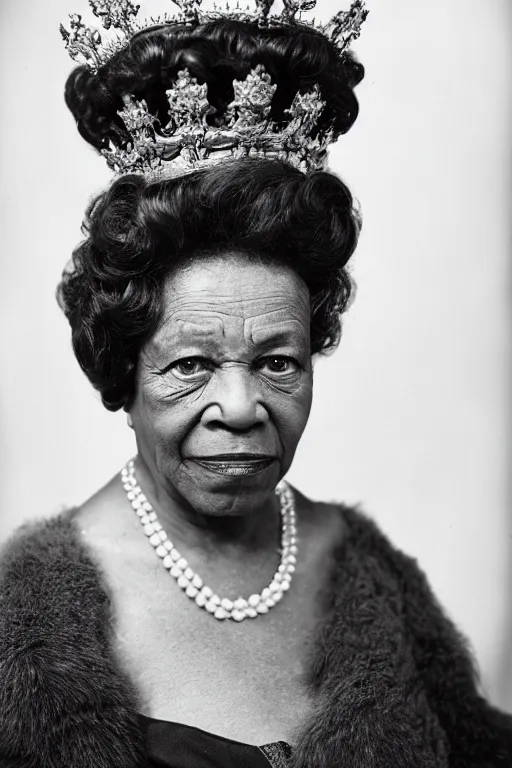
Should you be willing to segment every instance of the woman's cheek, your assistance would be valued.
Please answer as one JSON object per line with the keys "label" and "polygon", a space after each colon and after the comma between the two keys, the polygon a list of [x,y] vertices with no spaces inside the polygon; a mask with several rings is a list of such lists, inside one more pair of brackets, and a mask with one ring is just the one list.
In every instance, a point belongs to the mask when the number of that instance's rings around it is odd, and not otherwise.
{"label": "woman's cheek", "polygon": [[312,402],[312,378],[310,374],[304,373],[299,383],[290,390],[284,390],[282,386],[270,388],[269,397],[269,409],[272,413],[278,425],[279,430],[285,432],[292,441],[298,442],[308,421]]}

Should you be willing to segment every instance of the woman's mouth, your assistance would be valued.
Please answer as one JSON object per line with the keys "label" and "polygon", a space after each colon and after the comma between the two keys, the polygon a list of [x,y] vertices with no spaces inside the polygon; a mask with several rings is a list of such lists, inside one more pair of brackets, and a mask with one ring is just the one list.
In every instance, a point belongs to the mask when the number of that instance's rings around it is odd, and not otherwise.
{"label": "woman's mouth", "polygon": [[258,474],[266,469],[274,462],[275,458],[271,456],[252,454],[221,454],[213,456],[209,456],[191,457],[194,462],[207,469],[218,474],[234,476],[241,476]]}

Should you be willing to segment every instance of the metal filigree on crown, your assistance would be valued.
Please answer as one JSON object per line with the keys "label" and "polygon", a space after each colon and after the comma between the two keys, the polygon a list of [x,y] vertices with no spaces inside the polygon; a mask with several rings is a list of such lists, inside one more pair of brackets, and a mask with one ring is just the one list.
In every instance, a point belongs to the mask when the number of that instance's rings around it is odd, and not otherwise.
{"label": "metal filigree on crown", "polygon": [[[115,174],[140,173],[156,178],[169,178],[218,163],[224,159],[248,156],[273,157],[286,160],[303,171],[326,167],[327,146],[335,140],[332,128],[311,138],[325,105],[317,84],[305,93],[297,93],[289,109],[284,111],[289,123],[277,127],[270,117],[271,103],[276,88],[262,64],[258,64],[243,81],[233,81],[234,98],[226,110],[222,126],[213,128],[205,119],[213,109],[207,99],[207,85],[198,83],[186,68],[178,72],[174,85],[166,91],[169,107],[169,122],[165,127],[149,112],[145,103],[130,96],[123,96],[124,109],[118,113],[132,139],[125,148],[112,144],[101,152]],[[156,25],[177,24],[193,28],[208,21],[229,18],[257,24],[262,27],[301,26],[319,31],[332,43],[341,59],[359,33],[368,13],[362,0],[354,0],[348,11],[340,11],[325,25],[302,20],[303,13],[315,9],[316,0],[285,0],[281,15],[269,14],[274,0],[253,0],[254,6],[242,8],[239,0],[234,8],[227,1],[223,9],[215,3],[212,11],[202,11],[201,0],[173,0],[180,10],[176,14],[140,21],[136,19],[139,7],[130,0],[88,0],[93,12],[105,30],[116,30],[107,40],[97,29],[84,24],[79,14],[70,14],[70,29],[59,27],[68,52],[72,59],[96,72],[116,53],[126,47],[135,33]]]}

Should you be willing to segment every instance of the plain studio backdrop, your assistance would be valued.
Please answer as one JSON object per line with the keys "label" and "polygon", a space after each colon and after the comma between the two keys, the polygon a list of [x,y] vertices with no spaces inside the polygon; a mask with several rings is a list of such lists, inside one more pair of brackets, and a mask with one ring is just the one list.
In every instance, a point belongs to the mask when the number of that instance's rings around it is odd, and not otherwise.
{"label": "plain studio backdrop", "polygon": [[[493,702],[512,712],[512,570],[510,373],[510,178],[512,9],[508,0],[368,0],[370,15],[355,49],[366,68],[366,78],[357,90],[361,111],[354,128],[331,149],[331,168],[345,180],[361,204],[364,218],[363,234],[352,265],[359,293],[346,318],[341,346],[333,356],[316,362],[314,409],[288,479],[312,497],[360,503],[399,547],[418,558],[442,604],[469,638],[481,668],[484,689]],[[71,66],[57,28],[74,11],[91,21],[85,0],[1,0],[1,282],[2,374],[0,378],[1,540],[23,521],[81,502],[117,472],[134,451],[134,440],[123,413],[107,413],[80,370],[71,352],[69,328],[53,297],[60,274],[80,236],[80,225],[87,202],[111,178],[104,162],[79,136],[61,95]],[[344,4],[319,0],[318,17],[324,22]],[[173,9],[172,3],[142,2],[141,16]]]}

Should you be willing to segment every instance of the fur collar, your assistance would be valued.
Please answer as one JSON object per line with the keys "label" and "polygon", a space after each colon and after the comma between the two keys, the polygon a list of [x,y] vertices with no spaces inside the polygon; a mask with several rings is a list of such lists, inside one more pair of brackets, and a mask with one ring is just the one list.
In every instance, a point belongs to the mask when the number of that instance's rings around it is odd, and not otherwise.
{"label": "fur collar", "polygon": [[[294,768],[512,768],[512,717],[492,707],[480,694],[476,667],[463,638],[442,611],[416,562],[395,549],[372,522],[357,510],[342,508],[348,532],[338,552],[329,595],[330,611],[320,632],[309,683],[321,692],[322,704],[304,731],[295,749]],[[77,533],[72,509],[50,520],[22,527],[3,552],[0,592],[0,765],[6,768],[140,768],[145,765],[144,748],[137,722],[137,691],[115,661],[111,646],[112,619],[110,599],[99,573]]]}

